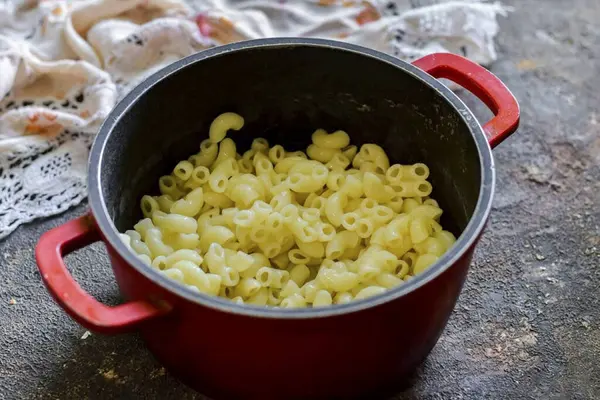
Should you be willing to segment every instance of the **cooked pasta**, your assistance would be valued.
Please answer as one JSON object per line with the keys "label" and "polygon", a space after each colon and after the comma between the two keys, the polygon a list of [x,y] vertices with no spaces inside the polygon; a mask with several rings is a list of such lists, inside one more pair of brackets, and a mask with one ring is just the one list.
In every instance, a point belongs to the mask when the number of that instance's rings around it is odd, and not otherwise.
{"label": "cooked pasta", "polygon": [[272,146],[263,138],[254,139],[249,149],[241,154],[233,140],[226,137],[228,131],[242,129],[245,121],[240,115],[228,112],[218,116],[211,125],[207,139],[201,142],[199,152],[178,163],[170,174],[159,178],[159,195],[144,195],[140,202],[143,219],[119,237],[146,264],[192,291],[226,298],[237,304],[288,308],[338,305],[375,296],[400,285],[429,268],[454,244],[456,237],[440,225],[442,210],[436,200],[430,198],[433,187],[427,180],[431,170],[422,162],[410,165],[392,164],[384,150],[376,144],[350,145],[350,135],[341,130],[330,133],[320,128],[311,135],[312,143],[305,151],[288,151],[281,145]]}

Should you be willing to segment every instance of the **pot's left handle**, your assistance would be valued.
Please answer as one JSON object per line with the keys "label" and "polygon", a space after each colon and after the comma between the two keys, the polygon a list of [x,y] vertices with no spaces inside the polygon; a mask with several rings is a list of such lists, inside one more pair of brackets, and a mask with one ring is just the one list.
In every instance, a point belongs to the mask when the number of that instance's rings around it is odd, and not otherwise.
{"label": "pot's left handle", "polygon": [[43,234],[36,247],[35,253],[38,266],[43,280],[50,293],[61,307],[73,318],[84,327],[90,330],[102,333],[118,333],[133,330],[141,323],[160,316],[170,311],[169,307],[158,307],[146,301],[137,300],[113,307],[107,306],[99,302],[82,289],[75,281],[66,268],[63,257],[71,252],[80,249],[101,239],[92,217],[86,215],[70,221]]}

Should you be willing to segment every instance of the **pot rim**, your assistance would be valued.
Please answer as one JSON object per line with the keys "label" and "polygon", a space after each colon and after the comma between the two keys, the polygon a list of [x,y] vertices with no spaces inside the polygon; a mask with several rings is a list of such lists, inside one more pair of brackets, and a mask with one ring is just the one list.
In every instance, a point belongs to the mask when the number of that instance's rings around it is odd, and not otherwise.
{"label": "pot rim", "polygon": [[[88,181],[89,203],[96,222],[103,235],[105,243],[112,247],[127,263],[152,282],[188,301],[223,312],[251,317],[289,319],[302,319],[338,316],[369,309],[398,299],[420,288],[436,278],[452,266],[474,247],[486,224],[491,208],[495,182],[495,168],[490,146],[481,126],[469,108],[449,89],[439,81],[415,66],[399,59],[381,52],[357,45],[326,39],[284,38],[272,38],[244,41],[212,48],[186,57],[167,66],[144,80],[118,103],[101,126],[90,152]],[[359,54],[393,66],[403,73],[409,74],[434,90],[453,106],[468,127],[478,152],[481,172],[480,192],[477,203],[469,222],[451,249],[424,272],[405,283],[373,297],[340,305],[317,308],[284,309],[249,305],[240,305],[219,297],[190,291],[145,264],[128,249],[118,236],[118,232],[108,212],[101,190],[101,164],[106,144],[111,134],[122,118],[135,103],[158,83],[181,70],[205,59],[221,56],[231,52],[280,47],[319,47]]]}

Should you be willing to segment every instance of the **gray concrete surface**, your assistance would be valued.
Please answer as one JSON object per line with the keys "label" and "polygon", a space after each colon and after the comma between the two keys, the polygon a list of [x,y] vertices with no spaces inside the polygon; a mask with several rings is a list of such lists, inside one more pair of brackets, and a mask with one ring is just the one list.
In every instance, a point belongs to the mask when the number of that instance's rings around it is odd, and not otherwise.
{"label": "gray concrete surface", "polygon": [[[445,334],[408,389],[393,398],[400,400],[432,399],[600,399],[600,58],[600,3],[596,0],[507,0],[517,11],[503,21],[499,39],[500,59],[492,68],[517,95],[523,112],[520,131],[495,150],[498,174],[497,194],[489,228],[477,251],[468,282]],[[135,335],[108,337],[94,335],[84,338],[85,330],[72,321],[55,305],[43,287],[33,259],[33,247],[42,232],[84,212],[85,204],[63,215],[24,226],[0,244],[0,399],[204,399],[164,372]],[[103,249],[97,245],[69,257],[68,262],[75,276],[89,292],[108,304],[118,304],[118,293]],[[489,115],[478,102],[466,98],[482,118]]]}

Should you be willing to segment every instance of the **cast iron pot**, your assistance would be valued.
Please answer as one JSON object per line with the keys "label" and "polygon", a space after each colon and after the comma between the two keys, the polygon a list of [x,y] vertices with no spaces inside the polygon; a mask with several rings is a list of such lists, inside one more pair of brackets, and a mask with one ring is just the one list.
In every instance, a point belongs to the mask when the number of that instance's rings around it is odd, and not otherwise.
{"label": "cast iron pot", "polygon": [[[45,285],[61,307],[87,329],[107,334],[139,330],[148,347],[169,371],[197,390],[219,398],[293,399],[346,397],[372,394],[375,390],[392,387],[424,360],[442,333],[461,290],[475,246],[490,212],[495,176],[491,149],[518,128],[519,106],[510,91],[490,72],[455,54],[433,54],[410,64],[371,49],[325,40],[301,39],[268,39],[238,43],[207,50],[178,61],[150,77],[118,104],[102,127],[91,150],[89,169],[89,199],[91,214],[69,222],[42,235],[35,252]],[[445,211],[442,223],[460,236],[454,247],[425,272],[401,286],[370,299],[318,309],[278,309],[236,305],[223,299],[192,293],[143,264],[122,243],[116,233],[128,229],[141,217],[139,206],[141,195],[158,192],[157,177],[169,172],[176,162],[197,151],[200,141],[206,138],[211,120],[224,111],[238,112],[247,120],[242,132],[232,135],[243,151],[254,137],[262,136],[289,149],[305,149],[315,128],[347,130],[354,144],[379,143],[396,163],[424,162],[430,166],[434,195]],[[110,308],[91,298],[72,278],[64,265],[63,255],[99,240],[106,244],[118,286],[127,302]],[[459,98],[436,79],[443,77],[458,83],[484,101],[496,115],[483,128]]]}

